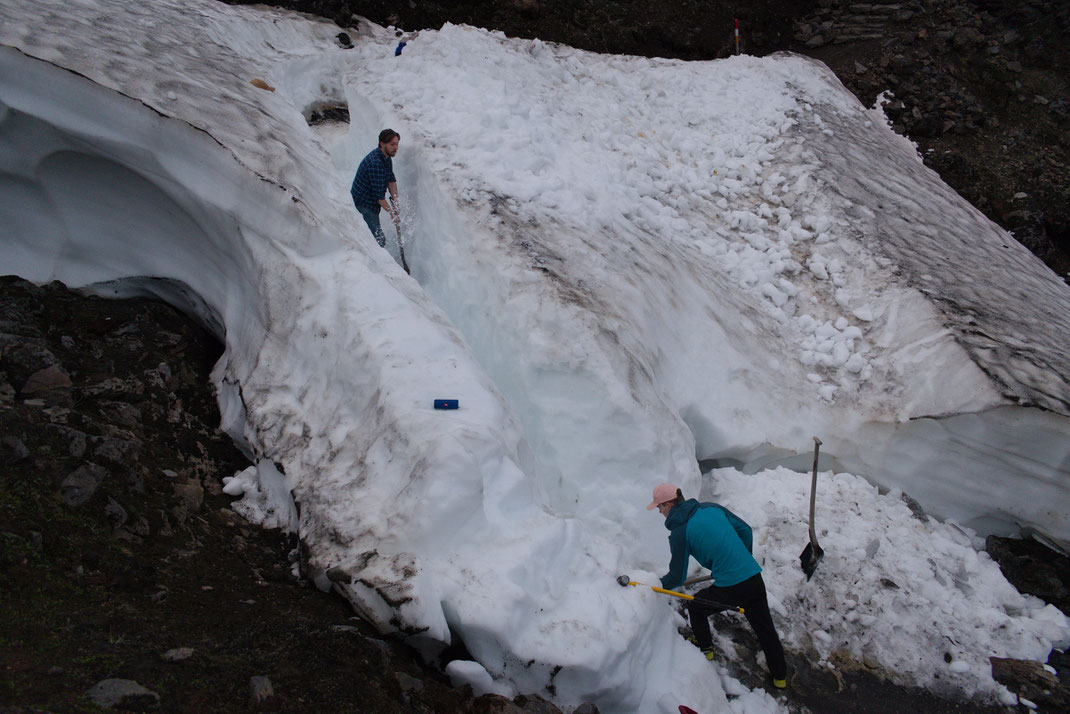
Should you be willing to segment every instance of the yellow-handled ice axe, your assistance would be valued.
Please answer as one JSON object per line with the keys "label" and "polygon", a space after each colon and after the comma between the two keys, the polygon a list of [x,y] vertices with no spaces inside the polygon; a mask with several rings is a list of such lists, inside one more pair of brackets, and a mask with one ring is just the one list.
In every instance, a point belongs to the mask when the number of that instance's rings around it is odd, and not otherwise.
{"label": "yellow-handled ice axe", "polygon": [[687,600],[695,600],[701,603],[727,610],[734,610],[740,613],[745,613],[744,608],[737,606],[713,601],[697,597],[692,595],[645,584],[631,580],[628,575],[622,575],[618,577],[617,582],[623,587],[629,586],[644,587],[648,587],[656,592],[676,597]]}

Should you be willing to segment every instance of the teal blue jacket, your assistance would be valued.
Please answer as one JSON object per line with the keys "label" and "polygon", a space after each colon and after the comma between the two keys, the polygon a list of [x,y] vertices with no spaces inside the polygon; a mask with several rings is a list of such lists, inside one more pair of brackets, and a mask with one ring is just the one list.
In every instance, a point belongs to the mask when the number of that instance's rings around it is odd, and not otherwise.
{"label": "teal blue jacket", "polygon": [[694,557],[699,564],[711,572],[716,586],[725,587],[737,584],[761,572],[761,568],[752,555],[752,530],[743,520],[724,507],[714,503],[700,503],[694,499],[688,499],[674,506],[665,520],[666,527],[670,532],[669,538],[671,557],[669,572],[661,578],[662,587],[669,590],[677,587],[685,580],[689,557]]}

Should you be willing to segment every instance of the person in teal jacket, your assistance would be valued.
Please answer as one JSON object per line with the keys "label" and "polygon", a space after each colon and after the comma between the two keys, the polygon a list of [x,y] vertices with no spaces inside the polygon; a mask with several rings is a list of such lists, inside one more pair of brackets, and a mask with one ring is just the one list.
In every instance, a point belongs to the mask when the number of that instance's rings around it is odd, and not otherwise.
{"label": "person in teal jacket", "polygon": [[670,531],[669,540],[671,556],[669,572],[660,579],[664,589],[674,589],[685,581],[690,556],[711,572],[714,584],[698,592],[687,606],[696,643],[709,659],[713,659],[713,644],[708,617],[725,609],[721,604],[741,607],[763,650],[775,687],[786,688],[786,665],[783,648],[770,614],[762,570],[752,554],[752,530],[746,522],[721,505],[684,498],[682,492],[674,484],[664,483],[654,489],[652,502],[647,506],[647,510],[657,509],[665,518],[666,528]]}

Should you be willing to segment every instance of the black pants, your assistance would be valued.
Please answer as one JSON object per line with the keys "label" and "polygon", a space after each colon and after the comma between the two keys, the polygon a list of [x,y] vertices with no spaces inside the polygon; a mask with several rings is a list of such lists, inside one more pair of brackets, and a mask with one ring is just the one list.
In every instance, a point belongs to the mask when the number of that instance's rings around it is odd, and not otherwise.
{"label": "black pants", "polygon": [[[764,653],[772,676],[777,679],[786,679],[786,665],[783,648],[770,615],[764,581],[760,573],[740,583],[726,587],[710,586],[695,594],[695,599],[688,602],[690,620],[696,643],[703,649],[713,646],[708,616],[725,610],[724,605],[744,607],[744,614],[756,635]],[[715,606],[709,602],[721,603]]]}

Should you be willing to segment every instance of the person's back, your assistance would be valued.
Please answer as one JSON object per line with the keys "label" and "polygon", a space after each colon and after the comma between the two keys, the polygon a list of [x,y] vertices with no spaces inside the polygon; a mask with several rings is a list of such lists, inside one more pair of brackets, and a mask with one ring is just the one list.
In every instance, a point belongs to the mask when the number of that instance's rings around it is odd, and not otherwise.
{"label": "person's back", "polygon": [[678,586],[686,576],[688,558],[693,557],[704,567],[710,570],[714,578],[725,585],[734,585],[762,571],[750,553],[751,543],[751,530],[746,523],[719,504],[700,503],[693,498],[678,502],[667,517],[665,524],[670,531],[670,545],[673,555],[669,572],[662,579],[662,587],[670,589]]}
{"label": "person's back", "polygon": [[379,200],[385,191],[386,183],[382,181],[382,190],[377,195],[373,188],[373,172],[377,172],[381,175],[385,175],[384,167],[389,166],[392,174],[392,161],[384,156],[378,147],[369,152],[362,160],[357,169],[350,191],[354,204],[359,210],[362,208],[379,210]]}
{"label": "person's back", "polygon": [[716,581],[723,586],[735,585],[761,572],[761,568],[743,543],[724,510],[714,504],[696,502],[697,506],[686,524],[686,535],[691,555],[704,567],[710,571]]}

